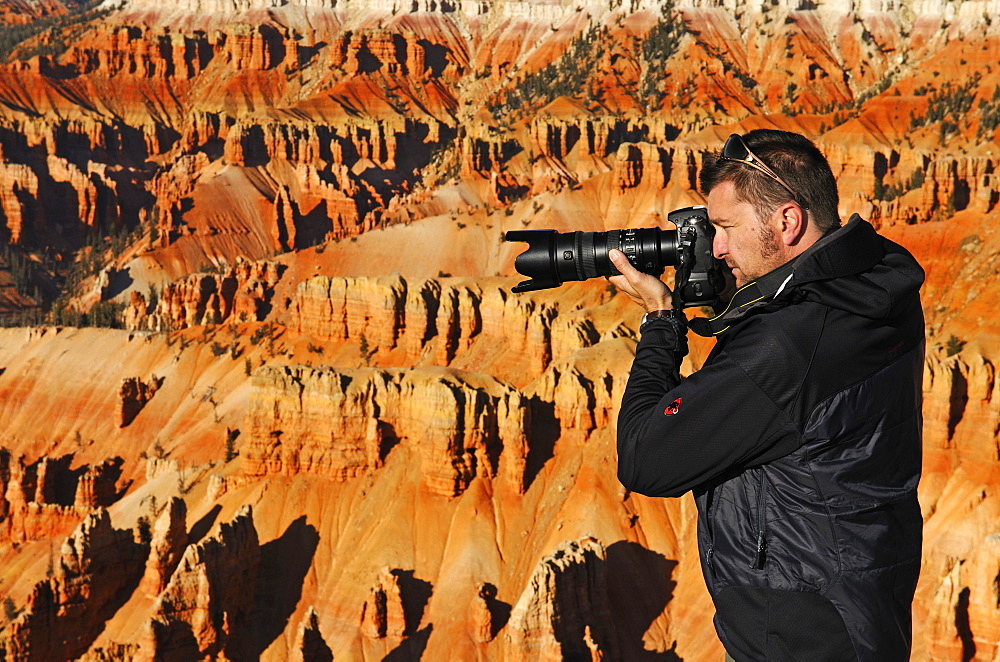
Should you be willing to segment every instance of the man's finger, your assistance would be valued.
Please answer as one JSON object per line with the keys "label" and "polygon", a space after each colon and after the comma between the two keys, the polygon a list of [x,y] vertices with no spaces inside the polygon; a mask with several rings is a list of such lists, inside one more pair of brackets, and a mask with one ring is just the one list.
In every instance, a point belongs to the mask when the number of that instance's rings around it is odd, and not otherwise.
{"label": "man's finger", "polygon": [[611,249],[608,254],[609,258],[621,274],[626,277],[627,280],[632,281],[639,272],[633,267],[625,255],[620,251],[616,249]]}

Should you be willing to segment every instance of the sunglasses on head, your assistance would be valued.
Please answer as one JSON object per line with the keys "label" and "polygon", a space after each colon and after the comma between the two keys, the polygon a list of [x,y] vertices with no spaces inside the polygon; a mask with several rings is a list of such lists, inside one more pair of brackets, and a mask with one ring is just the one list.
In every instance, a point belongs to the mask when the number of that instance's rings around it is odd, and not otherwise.
{"label": "sunglasses on head", "polygon": [[726,142],[722,151],[720,159],[742,163],[758,170],[778,183],[790,193],[794,201],[807,210],[809,204],[800,196],[758,157],[748,147],[741,136],[733,133]]}

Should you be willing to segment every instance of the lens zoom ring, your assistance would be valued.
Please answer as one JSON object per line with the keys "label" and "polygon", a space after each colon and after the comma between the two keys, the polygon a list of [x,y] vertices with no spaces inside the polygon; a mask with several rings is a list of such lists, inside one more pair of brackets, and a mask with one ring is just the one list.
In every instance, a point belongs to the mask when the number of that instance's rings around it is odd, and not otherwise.
{"label": "lens zoom ring", "polygon": [[614,265],[607,256],[612,249],[616,249],[624,253],[625,253],[625,248],[621,242],[621,237],[622,231],[619,230],[607,231],[606,244],[604,255],[607,261],[609,271],[613,274],[620,274],[620,272]]}
{"label": "lens zoom ring", "polygon": [[581,275],[581,280],[595,277],[599,275],[597,271],[596,262],[595,238],[593,233],[587,233],[589,241],[582,241],[582,236],[584,233],[580,232],[578,238],[578,249],[577,254],[580,258],[578,265]]}
{"label": "lens zoom ring", "polygon": [[583,233],[580,231],[576,231],[572,233],[573,235],[572,266],[576,274],[576,280],[583,280],[587,277],[582,272],[581,256],[582,246],[582,237]]}

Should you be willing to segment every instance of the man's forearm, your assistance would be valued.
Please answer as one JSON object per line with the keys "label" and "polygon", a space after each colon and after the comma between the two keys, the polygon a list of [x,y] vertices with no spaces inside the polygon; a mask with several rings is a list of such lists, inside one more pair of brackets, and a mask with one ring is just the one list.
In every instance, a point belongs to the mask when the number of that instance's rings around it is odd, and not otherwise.
{"label": "man's forearm", "polygon": [[654,319],[643,325],[642,338],[638,345],[623,399],[618,419],[618,437],[619,479],[627,487],[631,485],[635,472],[637,441],[643,437],[652,411],[658,404],[665,394],[680,384],[681,379],[679,371],[682,360],[687,353],[686,326],[682,320]]}

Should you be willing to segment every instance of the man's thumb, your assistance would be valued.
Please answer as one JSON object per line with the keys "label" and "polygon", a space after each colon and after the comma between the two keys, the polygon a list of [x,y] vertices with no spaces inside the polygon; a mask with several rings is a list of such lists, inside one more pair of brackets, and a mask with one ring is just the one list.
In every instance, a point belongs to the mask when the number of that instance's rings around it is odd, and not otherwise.
{"label": "man's thumb", "polygon": [[616,249],[611,249],[608,254],[609,258],[618,270],[618,271],[624,275],[629,269],[634,269],[628,260],[622,252]]}

